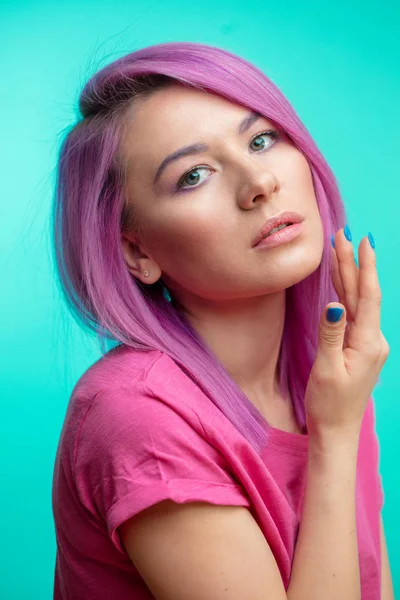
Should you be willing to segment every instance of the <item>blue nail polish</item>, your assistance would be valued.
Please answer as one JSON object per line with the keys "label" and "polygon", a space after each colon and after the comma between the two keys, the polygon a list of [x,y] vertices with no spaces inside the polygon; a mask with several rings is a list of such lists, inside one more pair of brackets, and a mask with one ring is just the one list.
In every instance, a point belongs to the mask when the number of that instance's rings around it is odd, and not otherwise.
{"label": "blue nail polish", "polygon": [[344,229],[344,234],[347,240],[351,242],[352,240],[352,236],[349,228],[347,224],[346,225]]}
{"label": "blue nail polish", "polygon": [[335,248],[334,236],[332,234],[331,239],[332,247]]}
{"label": "blue nail polish", "polygon": [[344,311],[343,308],[337,307],[332,307],[327,310],[327,320],[330,322],[336,322],[340,321],[341,318]]}
{"label": "blue nail polish", "polygon": [[369,231],[368,236],[368,238],[371,246],[374,250],[375,248],[375,242],[373,237],[371,233]]}

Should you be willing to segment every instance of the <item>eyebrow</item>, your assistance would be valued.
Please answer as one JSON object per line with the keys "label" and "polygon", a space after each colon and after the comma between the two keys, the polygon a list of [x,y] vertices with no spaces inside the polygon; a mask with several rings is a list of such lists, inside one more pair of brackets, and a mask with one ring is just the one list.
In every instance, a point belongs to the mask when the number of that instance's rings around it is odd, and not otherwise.
{"label": "eyebrow", "polygon": [[[158,168],[154,178],[154,184],[156,184],[162,173],[169,164],[174,161],[185,156],[198,154],[206,151],[210,148],[205,144],[200,143],[196,143],[180,148],[169,155],[163,160]],[[245,133],[262,115],[255,112],[251,112],[245,117],[239,125],[237,131],[238,135]]]}

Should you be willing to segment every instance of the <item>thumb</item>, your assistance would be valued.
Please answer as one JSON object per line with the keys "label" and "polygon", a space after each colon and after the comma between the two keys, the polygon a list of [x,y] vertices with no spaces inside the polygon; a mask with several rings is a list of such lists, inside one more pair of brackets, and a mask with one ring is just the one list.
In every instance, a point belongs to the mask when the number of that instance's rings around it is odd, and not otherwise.
{"label": "thumb", "polygon": [[342,304],[336,303],[331,303],[326,306],[320,320],[318,353],[323,356],[331,360],[338,357],[342,358],[342,354],[346,324],[346,309]]}

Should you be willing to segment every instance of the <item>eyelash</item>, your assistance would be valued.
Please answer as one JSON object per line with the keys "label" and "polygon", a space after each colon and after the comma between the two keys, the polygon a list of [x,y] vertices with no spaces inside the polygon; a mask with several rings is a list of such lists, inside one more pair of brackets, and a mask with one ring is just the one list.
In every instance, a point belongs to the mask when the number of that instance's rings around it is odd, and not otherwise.
{"label": "eyelash", "polygon": [[[193,189],[197,189],[203,185],[203,182],[199,185],[195,186],[182,187],[181,184],[187,176],[191,173],[201,169],[206,169],[210,170],[210,168],[203,165],[199,165],[184,173],[177,183],[176,187],[176,191],[181,192],[187,191]],[[264,135],[268,135],[276,141],[280,136],[278,132],[274,130],[267,130],[257,134],[250,140],[250,144],[256,139]],[[267,150],[261,150],[259,153],[265,152]]]}

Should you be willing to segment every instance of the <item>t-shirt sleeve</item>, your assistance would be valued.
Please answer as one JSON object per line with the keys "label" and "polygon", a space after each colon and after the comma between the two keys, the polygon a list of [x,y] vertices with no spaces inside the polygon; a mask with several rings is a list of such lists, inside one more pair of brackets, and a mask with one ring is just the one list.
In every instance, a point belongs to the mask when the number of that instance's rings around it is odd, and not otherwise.
{"label": "t-shirt sleeve", "polygon": [[105,521],[112,541],[119,551],[124,552],[117,529],[126,520],[152,505],[167,499],[180,503],[202,501],[218,505],[233,505],[249,507],[250,503],[245,491],[230,474],[228,465],[222,454],[208,443],[198,415],[183,402],[178,411],[151,392],[144,381],[134,385],[134,389],[123,388],[99,391],[95,397],[81,427],[77,447],[75,466],[75,478],[80,496],[87,508]]}

